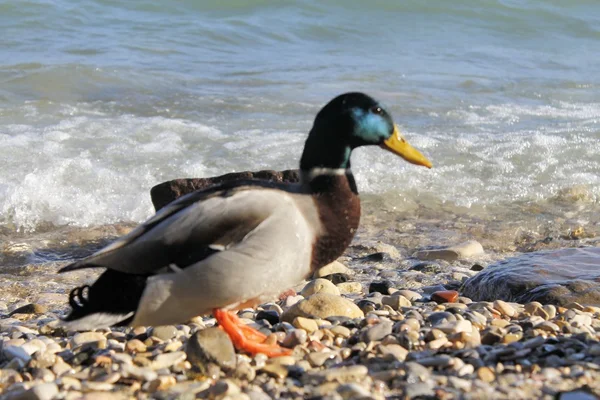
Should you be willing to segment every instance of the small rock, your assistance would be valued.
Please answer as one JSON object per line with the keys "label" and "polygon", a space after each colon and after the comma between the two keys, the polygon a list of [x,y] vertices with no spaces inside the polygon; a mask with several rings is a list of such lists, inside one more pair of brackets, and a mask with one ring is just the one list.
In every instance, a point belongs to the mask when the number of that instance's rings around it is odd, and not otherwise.
{"label": "small rock", "polygon": [[207,363],[213,362],[226,371],[235,368],[237,361],[235,350],[230,338],[224,331],[218,328],[208,328],[196,332],[190,338],[187,343],[185,350],[189,362],[201,371],[205,372],[207,367]]}
{"label": "small rock", "polygon": [[309,282],[302,290],[300,294],[305,297],[308,297],[316,293],[327,293],[340,296],[340,290],[330,281],[322,278],[318,278]]}
{"label": "small rock", "polygon": [[431,299],[439,304],[448,303],[453,303],[457,301],[459,294],[457,291],[436,291],[431,295]]}
{"label": "small rock", "polygon": [[167,375],[165,376],[160,376],[156,379],[150,382],[148,389],[148,391],[152,393],[165,390],[173,386],[177,383],[176,379],[172,376]]}
{"label": "small rock", "polygon": [[262,310],[257,313],[255,317],[256,321],[264,320],[268,321],[271,325],[274,325],[280,322],[280,313],[274,310]]}
{"label": "small rock", "polygon": [[367,376],[368,370],[366,366],[362,365],[355,365],[343,367],[331,368],[324,370],[314,371],[310,371],[303,376],[304,380],[308,383],[314,383],[318,384],[326,382],[332,382],[347,383],[360,381]]}
{"label": "small rock", "polygon": [[9,360],[17,359],[21,360],[26,365],[31,359],[31,357],[26,350],[19,346],[6,345],[2,347],[2,352],[5,358]]}
{"label": "small rock", "polygon": [[389,289],[394,287],[392,282],[388,280],[383,280],[385,281],[374,281],[369,284],[369,293],[377,292],[385,295],[389,295]]}
{"label": "small rock", "polygon": [[50,400],[57,396],[59,392],[58,387],[55,383],[43,383],[35,385],[20,396],[19,395],[19,399],[44,400]]}
{"label": "small rock", "polygon": [[392,357],[398,361],[404,361],[409,352],[409,351],[400,345],[396,344],[389,344],[385,345],[381,344],[383,345],[378,346],[378,350],[384,357],[388,355]]}
{"label": "small rock", "polygon": [[408,299],[409,301],[413,302],[422,299],[422,295],[416,292],[411,290],[407,290],[403,289],[404,290],[399,290],[393,294],[401,295]]}
{"label": "small rock", "polygon": [[289,332],[286,336],[282,342],[282,346],[289,348],[293,348],[298,345],[304,344],[307,340],[307,332],[301,329],[296,329]]}
{"label": "small rock", "polygon": [[75,348],[83,346],[90,346],[94,348],[101,349],[106,348],[107,340],[103,333],[99,332],[83,332],[75,335],[71,340],[71,344],[72,348]]}
{"label": "small rock", "polygon": [[167,341],[175,337],[178,331],[176,327],[171,325],[166,325],[168,326],[159,326],[152,329],[152,331],[151,335],[160,339],[164,341]]}
{"label": "small rock", "polygon": [[157,370],[165,368],[169,368],[174,365],[186,359],[186,353],[182,351],[176,351],[178,352],[160,354],[150,363],[150,369]]}
{"label": "small rock", "polygon": [[405,297],[397,293],[392,294],[394,295],[382,296],[381,300],[383,305],[386,305],[397,311],[401,310],[404,307],[411,307],[412,303]]}
{"label": "small rock", "polygon": [[483,248],[479,242],[473,240],[456,245],[441,249],[424,250],[414,253],[412,257],[422,260],[433,260],[440,259],[448,261],[453,261],[482,255],[484,252]]}
{"label": "small rock", "polygon": [[512,317],[516,314],[516,310],[509,304],[501,300],[495,300],[493,303],[493,307],[503,315],[508,317]]}
{"label": "small rock", "polygon": [[309,334],[314,332],[318,330],[319,328],[317,322],[313,319],[301,317],[296,317],[293,322],[294,327],[305,330]]}
{"label": "small rock", "polygon": [[339,395],[345,400],[356,400],[360,399],[365,400],[374,398],[368,390],[361,386],[355,383],[344,384],[339,386],[336,390]]}
{"label": "small rock", "polygon": [[343,264],[337,261],[335,261],[322,267],[315,272],[313,276],[313,279],[317,278],[321,278],[325,276],[337,273],[350,274],[351,270]]}
{"label": "small rock", "polygon": [[391,334],[392,332],[393,325],[392,321],[388,320],[381,320],[380,322],[370,327],[365,331],[363,332],[362,339],[364,342],[369,343],[373,341],[381,341],[385,337]]}
{"label": "small rock", "polygon": [[147,350],[147,346],[141,341],[137,339],[130,339],[126,344],[125,348],[127,352],[132,353],[142,353],[146,351]]}
{"label": "small rock", "polygon": [[352,281],[350,282],[345,282],[339,283],[336,285],[339,290],[341,294],[358,294],[363,292],[363,288],[361,283],[359,282]]}
{"label": "small rock", "polygon": [[338,316],[345,316],[351,318],[355,318],[364,317],[364,313],[352,302],[342,297],[333,295],[326,293],[316,293],[310,297],[296,304],[288,310],[282,316],[282,320],[288,322],[292,322],[296,317],[300,316],[310,318],[320,318],[324,319],[329,317]]}
{"label": "small rock", "polygon": [[487,367],[481,367],[477,369],[477,377],[481,380],[487,383],[493,382],[496,378],[495,374],[491,368]]}

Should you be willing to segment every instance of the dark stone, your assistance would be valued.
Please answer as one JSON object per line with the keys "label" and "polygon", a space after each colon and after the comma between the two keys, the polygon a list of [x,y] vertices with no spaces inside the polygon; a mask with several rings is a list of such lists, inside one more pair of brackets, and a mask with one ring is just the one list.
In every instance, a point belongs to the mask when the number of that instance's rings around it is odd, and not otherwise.
{"label": "dark stone", "polygon": [[257,313],[255,318],[258,322],[260,320],[265,320],[269,322],[272,326],[280,322],[280,318],[279,314],[275,311],[270,310],[268,311],[262,310]]}
{"label": "dark stone", "polygon": [[512,302],[525,303],[536,301],[545,304],[565,305],[572,302],[577,302],[584,305],[600,305],[600,247],[588,247],[586,248],[569,248],[529,253],[504,260],[489,266],[465,282],[462,288],[462,295],[470,298],[475,301],[492,301],[499,299]]}
{"label": "dark stone", "polygon": [[445,312],[435,312],[431,314],[427,317],[428,321],[434,326],[445,323],[450,322],[455,322],[456,318],[452,313],[443,311]]}
{"label": "dark stone", "polygon": [[411,270],[429,274],[436,274],[441,272],[445,269],[444,268],[438,265],[429,263],[419,263],[411,268]]}
{"label": "dark stone", "polygon": [[47,312],[48,311],[46,306],[38,304],[32,303],[19,307],[8,314],[9,317],[14,315],[15,314],[42,314]]}
{"label": "dark stone", "polygon": [[376,252],[378,253],[373,253],[363,257],[358,258],[357,261],[364,262],[376,262],[383,261],[388,255],[387,253],[383,252]]}
{"label": "dark stone", "polygon": [[472,271],[481,271],[485,268],[484,267],[478,264],[474,264],[470,269]]}
{"label": "dark stone", "polygon": [[342,273],[336,273],[328,275],[322,277],[322,279],[326,279],[330,281],[334,284],[343,283],[349,281],[350,279],[349,275]]}
{"label": "dark stone", "polygon": [[290,170],[280,171],[264,170],[255,172],[249,171],[235,173],[231,173],[215,177],[178,179],[164,182],[153,187],[150,192],[152,201],[156,211],[180,197],[198,190],[202,190],[221,183],[234,180],[263,180],[272,182],[291,183],[300,182],[299,170]]}
{"label": "dark stone", "polygon": [[377,292],[380,293],[387,295],[389,294],[389,289],[393,287],[393,283],[392,282],[388,280],[383,280],[385,281],[374,281],[370,283],[369,288],[369,293]]}

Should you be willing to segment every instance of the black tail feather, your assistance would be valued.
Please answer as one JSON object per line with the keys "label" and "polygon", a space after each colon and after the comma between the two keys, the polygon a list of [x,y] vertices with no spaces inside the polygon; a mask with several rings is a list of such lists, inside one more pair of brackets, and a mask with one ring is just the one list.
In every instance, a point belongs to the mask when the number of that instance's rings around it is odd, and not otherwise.
{"label": "black tail feather", "polygon": [[[91,285],[84,285],[73,289],[69,295],[69,304],[73,310],[63,319],[66,321],[74,321],[95,313],[118,315],[126,315],[136,312],[145,287],[147,276],[143,275],[136,275],[124,273],[112,270],[107,270]],[[132,320],[133,316],[119,322],[114,326],[126,325]]]}

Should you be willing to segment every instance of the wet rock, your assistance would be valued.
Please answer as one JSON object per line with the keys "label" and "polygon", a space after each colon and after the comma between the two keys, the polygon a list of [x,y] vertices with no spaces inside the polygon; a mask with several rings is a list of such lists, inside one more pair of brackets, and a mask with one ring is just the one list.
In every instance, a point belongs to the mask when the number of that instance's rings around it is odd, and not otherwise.
{"label": "wet rock", "polygon": [[328,317],[337,316],[345,316],[351,318],[363,317],[364,313],[352,302],[342,297],[325,293],[318,293],[296,304],[288,310],[282,316],[282,320],[288,322],[293,322],[294,318],[299,316],[309,318],[320,318],[324,319]]}
{"label": "wet rock", "polygon": [[479,242],[473,240],[450,247],[439,249],[424,250],[416,252],[413,256],[414,257],[421,260],[435,260],[439,259],[449,261],[453,261],[482,255],[484,252],[483,248]]}
{"label": "wet rock", "polygon": [[188,341],[185,350],[189,362],[195,367],[204,372],[207,370],[208,363],[214,363],[223,369],[227,371],[235,368],[237,361],[235,350],[230,338],[224,331],[218,328],[209,328],[198,331],[192,335]]}
{"label": "wet rock", "polygon": [[501,261],[490,266],[465,282],[462,294],[476,301],[493,301],[499,299],[510,302],[525,303],[536,301],[547,304],[564,305],[574,302],[589,305],[600,305],[600,271],[597,267],[600,262],[600,247],[588,247],[586,248],[572,248],[528,253]]}
{"label": "wet rock", "polygon": [[153,205],[157,211],[178,198],[186,194],[196,191],[205,189],[226,182],[236,180],[261,180],[275,182],[299,182],[300,178],[298,170],[289,170],[281,171],[265,170],[256,172],[248,171],[236,173],[231,173],[215,177],[203,178],[178,179],[165,182],[153,187],[150,192]]}
{"label": "wet rock", "polygon": [[317,278],[317,279],[310,281],[302,290],[300,294],[305,297],[308,297],[316,293],[327,293],[340,296],[340,291],[331,281],[321,278]]}

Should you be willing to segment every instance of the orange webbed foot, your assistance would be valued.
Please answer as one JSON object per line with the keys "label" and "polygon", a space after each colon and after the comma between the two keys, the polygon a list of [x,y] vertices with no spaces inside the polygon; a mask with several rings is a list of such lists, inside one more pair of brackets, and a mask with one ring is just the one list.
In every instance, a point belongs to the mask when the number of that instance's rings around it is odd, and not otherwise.
{"label": "orange webbed foot", "polygon": [[213,314],[222,329],[228,334],[236,348],[247,352],[251,354],[263,353],[269,357],[275,357],[289,355],[293,352],[289,349],[283,348],[275,344],[265,344],[266,336],[257,330],[244,324],[235,314],[221,309],[214,309]]}

